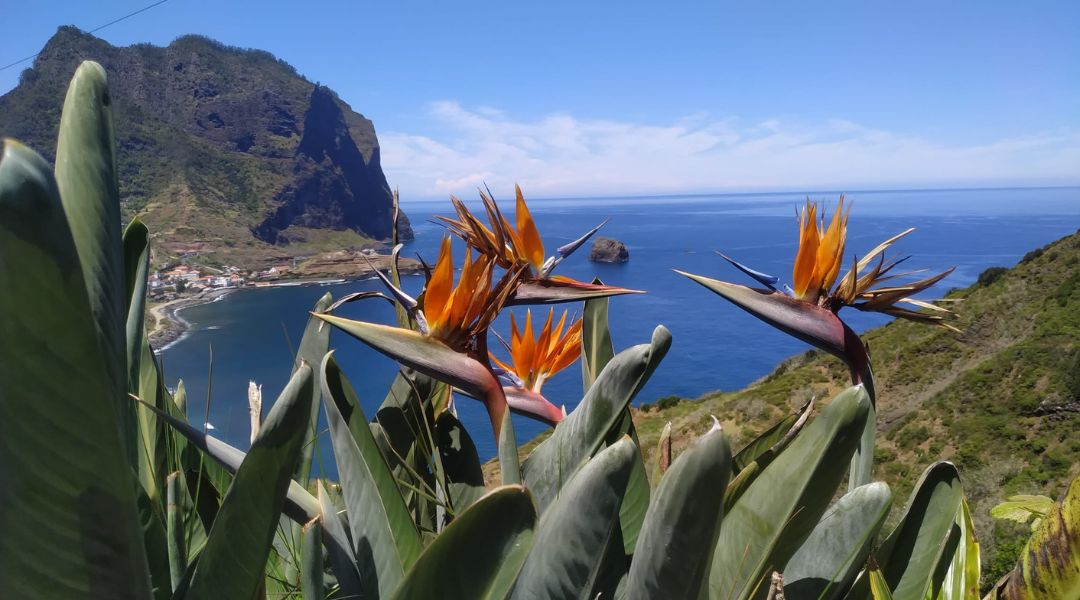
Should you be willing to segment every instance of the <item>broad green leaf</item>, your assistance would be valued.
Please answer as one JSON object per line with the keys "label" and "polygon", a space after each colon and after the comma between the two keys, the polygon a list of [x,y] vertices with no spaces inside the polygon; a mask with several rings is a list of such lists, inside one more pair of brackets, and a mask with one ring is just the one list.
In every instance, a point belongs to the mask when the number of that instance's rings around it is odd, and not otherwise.
{"label": "broad green leaf", "polygon": [[979,600],[981,567],[980,548],[966,499],[962,499],[960,510],[956,516],[956,524],[960,531],[960,541],[953,555],[941,588],[934,600]]}
{"label": "broad green leaf", "polygon": [[698,439],[677,458],[660,481],[641,528],[626,584],[626,598],[698,598],[707,580],[710,561],[723,517],[723,495],[717,491],[725,488],[731,472],[731,455],[727,440],[721,430],[714,430]]}
{"label": "broad green leaf", "polygon": [[772,571],[782,571],[792,555],[802,544],[827,508],[847,471],[849,461],[856,448],[871,403],[863,387],[857,386],[842,392],[756,477],[725,517],[714,555],[709,581],[710,593],[714,597],[738,600],[763,596],[767,586],[765,580]]}
{"label": "broad green leaf", "polygon": [[137,393],[140,374],[140,363],[142,356],[142,343],[144,335],[146,289],[150,255],[149,233],[145,225],[137,217],[126,228],[123,235],[123,258],[125,281],[126,348],[128,371],[128,392]]}
{"label": "broad green leaf", "polygon": [[752,462],[768,451],[784,437],[796,422],[798,415],[788,415],[752,440],[733,456],[733,469],[735,473],[740,472]]}
{"label": "broad green leaf", "polygon": [[[302,487],[308,490],[315,454],[320,449],[317,440],[319,420],[321,413],[322,387],[319,381],[321,377],[318,367],[327,353],[331,327],[311,314],[308,319],[293,365],[293,373],[305,363],[316,369],[315,380],[312,390],[311,410],[298,465],[293,477]],[[294,587],[300,586],[299,550],[302,546],[304,524],[297,523],[286,517],[282,517],[282,521],[275,540],[275,547],[282,560],[280,565],[285,582]],[[316,303],[312,310],[313,313],[324,313],[334,300],[328,291]],[[256,430],[256,422],[251,427]]]}
{"label": "broad green leaf", "polygon": [[[587,393],[589,388],[614,356],[614,350],[608,323],[608,298],[595,298],[586,301],[582,321],[582,342],[581,363],[583,374],[583,393]],[[594,279],[592,284],[603,285],[599,279]]]}
{"label": "broad green leaf", "polygon": [[919,478],[901,521],[874,554],[895,600],[921,600],[929,594],[936,594],[942,583],[946,569],[959,540],[959,532],[955,525],[955,518],[960,508],[963,495],[959,475],[954,465],[947,462],[938,462],[927,468]]}
{"label": "broad green leaf", "polygon": [[[634,464],[620,510],[620,524],[625,555],[633,555],[640,530],[650,503],[651,486],[647,476],[643,457],[640,451],[635,454]],[[622,418],[609,435],[605,445],[613,444],[624,436],[629,436],[640,449],[639,441],[629,407],[624,409]]]}
{"label": "broad green leaf", "polygon": [[[617,524],[619,510],[637,451],[633,441],[626,437],[597,454],[576,472],[541,518],[534,541],[514,586],[511,598],[579,598],[591,600],[604,591],[600,586],[604,579],[601,566],[613,537],[621,534]],[[615,549],[622,551],[621,539]]]}
{"label": "broad green leaf", "polygon": [[999,597],[1004,600],[1028,600],[1045,599],[1080,600],[1080,477],[1076,477],[1071,483],[1062,502],[1057,504],[1028,541],[1015,570],[1010,573],[999,590]]}
{"label": "broad green leaf", "polygon": [[187,542],[182,504],[185,491],[182,487],[184,479],[179,472],[168,475],[166,486],[166,502],[167,518],[166,522],[167,536],[167,546],[169,561],[171,590],[175,590],[183,577],[188,563]]}
{"label": "broad green leaf", "polygon": [[511,418],[511,411],[507,410],[503,414],[503,420],[498,439],[498,456],[502,485],[513,485],[522,483],[521,469],[516,439],[516,435]]}
{"label": "broad green leaf", "polygon": [[882,526],[891,506],[892,496],[890,489],[885,483],[878,482],[859,487],[843,496],[827,510],[810,535],[788,562],[784,570],[785,594],[792,598],[815,598],[823,600],[843,597],[863,567],[875,537]]}
{"label": "broad green leaf", "polygon": [[451,506],[455,514],[459,514],[466,509],[486,493],[483,470],[476,448],[467,430],[451,412],[445,410],[435,421],[435,431],[440,463],[447,480],[447,489]]}
{"label": "broad green leaf", "polygon": [[301,561],[301,585],[302,597],[306,599],[319,600],[324,597],[323,580],[323,558],[321,538],[322,527],[319,520],[315,519],[303,527],[302,536]]}
{"label": "broad green leaf", "polygon": [[397,478],[409,480],[412,476],[401,463],[404,458],[415,454],[414,449],[418,449],[425,457],[428,447],[424,422],[429,422],[437,411],[433,400],[444,393],[448,396],[447,386],[428,376],[407,368],[402,368],[393,381],[388,392],[376,413],[374,422],[368,424],[379,445],[384,457]]}
{"label": "broad green leaf", "polygon": [[1008,500],[993,507],[990,512],[992,518],[1011,520],[1023,524],[1030,522],[1032,530],[1036,529],[1043,519],[1048,515],[1055,505],[1054,500],[1046,496],[1038,495],[1015,495],[1008,498]]}
{"label": "broad green leaf", "polygon": [[346,506],[354,553],[365,592],[386,597],[398,585],[405,571],[415,561],[421,550],[419,535],[396,482],[368,428],[360,427],[351,432],[338,406],[350,406],[353,419],[365,420],[354,391],[337,366],[333,354],[328,353],[322,365],[326,415]]}
{"label": "broad green leaf", "polygon": [[[170,469],[169,445],[165,425],[145,406],[136,404],[135,411],[138,426],[136,441],[138,454],[137,467],[139,480],[147,496],[154,502],[160,502],[162,496],[165,479]],[[163,411],[168,411],[172,403],[168,398],[168,393],[162,380],[159,364],[144,333],[139,342],[139,369],[137,387],[130,391],[145,402]]]}
{"label": "broad green leaf", "polygon": [[69,85],[60,122],[56,156],[56,183],[79,258],[108,379],[114,390],[113,396],[130,458],[135,459],[135,425],[133,407],[125,395],[128,377],[126,343],[127,314],[123,248],[111,101],[105,70],[97,62],[85,61],[77,69]]}
{"label": "broad green leaf", "polygon": [[[872,404],[868,418],[860,438],[860,444],[852,458],[850,466],[849,485],[849,491],[871,482],[873,467],[873,458],[876,439],[876,407]],[[865,368],[868,376],[872,378],[869,365]]]}
{"label": "broad green leaf", "polygon": [[[583,373],[583,392],[587,393],[594,381],[614,356],[614,349],[610,334],[608,318],[608,298],[595,298],[586,301],[582,323],[582,346],[581,357]],[[625,552],[628,556],[633,553],[640,527],[649,505],[650,487],[643,460],[638,452],[639,459],[635,464],[621,508],[620,521]],[[619,424],[608,434],[606,444],[616,443],[623,435],[628,435],[637,443],[637,436],[629,407],[624,410]],[[603,285],[598,278],[591,283]]]}
{"label": "broad green leaf", "polygon": [[304,364],[292,377],[272,407],[223,500],[206,543],[195,566],[185,598],[189,600],[223,598],[251,598],[263,581],[264,571],[292,476],[299,458],[310,407],[313,372],[310,366]]}
{"label": "broad green leaf", "polygon": [[523,486],[501,486],[483,497],[456,518],[421,554],[393,595],[393,599],[438,598],[445,600],[500,600],[505,598],[532,543],[536,521],[536,512],[529,492]]}
{"label": "broad green leaf", "polygon": [[802,407],[799,414],[793,416],[794,421],[782,432],[788,419],[784,419],[780,423],[753,440],[736,455],[736,463],[746,463],[734,470],[735,476],[725,492],[725,510],[730,510],[757,477],[796,437],[801,431],[813,410],[815,402],[811,400]]}
{"label": "broad green leaf", "polygon": [[116,380],[111,378],[93,317],[75,244],[48,164],[38,155],[14,140],[4,140],[0,158],[0,305],[0,394],[0,577],[3,595],[15,598],[72,597],[147,598],[150,594],[150,580],[139,527],[134,480],[117,416]]}
{"label": "broad green leaf", "polygon": [[[165,420],[174,430],[182,435],[194,447],[213,460],[227,472],[236,474],[246,456],[244,452],[216,438],[196,429],[186,422],[162,411],[152,408],[159,418]],[[321,511],[318,499],[294,481],[289,485],[283,509],[284,514],[298,523],[306,523],[319,515]],[[197,485],[188,482],[189,491]],[[343,540],[338,540],[344,545],[349,545]],[[207,487],[205,482],[199,487]],[[210,487],[215,485],[210,481]]]}
{"label": "broad green leaf", "polygon": [[551,437],[541,443],[523,463],[523,480],[536,497],[541,513],[552,502],[564,484],[583,462],[595,454],[603,445],[609,434],[620,422],[626,408],[654,371],[670,346],[671,336],[666,328],[659,326],[653,333],[651,344],[638,345],[619,353],[605,368],[576,409],[556,427]]}
{"label": "broad green leaf", "polygon": [[330,497],[322,481],[318,479],[317,484],[318,499],[321,512],[322,541],[332,568],[337,579],[341,594],[345,598],[353,598],[362,597],[363,593],[359,572],[356,565],[356,558],[348,539],[343,521],[337,505]]}
{"label": "broad green leaf", "polygon": [[869,584],[871,595],[874,600],[893,600],[893,596],[887,583],[883,575],[876,565],[872,565],[869,571]]}
{"label": "broad green leaf", "polygon": [[[315,368],[322,363],[329,347],[330,327],[312,314],[308,319],[293,366],[294,373],[305,362]],[[303,487],[308,488],[314,453],[317,448],[316,437],[321,411],[322,387],[319,383],[320,374],[316,374],[316,384],[313,388],[312,404],[309,425],[305,437],[301,461],[294,479]],[[319,299],[313,309],[313,313],[324,313],[334,300],[329,292]]]}

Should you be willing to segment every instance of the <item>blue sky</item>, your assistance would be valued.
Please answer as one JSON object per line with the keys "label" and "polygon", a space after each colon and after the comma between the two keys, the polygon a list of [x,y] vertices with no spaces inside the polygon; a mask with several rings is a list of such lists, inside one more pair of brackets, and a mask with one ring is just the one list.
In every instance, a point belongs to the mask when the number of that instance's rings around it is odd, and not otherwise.
{"label": "blue sky", "polygon": [[[200,33],[232,45],[266,49],[292,64],[309,79],[327,84],[375,123],[383,147],[386,176],[409,198],[438,198],[450,193],[467,194],[483,180],[500,189],[518,180],[531,195],[562,196],[727,191],[1078,184],[1080,174],[1080,2],[732,3],[545,2],[525,3],[308,2],[171,0],[164,4],[96,34],[119,46],[143,41],[162,45],[185,33]],[[90,29],[149,4],[151,0],[4,2],[0,65],[36,52],[60,24]],[[0,72],[0,93],[15,85],[21,66]]]}

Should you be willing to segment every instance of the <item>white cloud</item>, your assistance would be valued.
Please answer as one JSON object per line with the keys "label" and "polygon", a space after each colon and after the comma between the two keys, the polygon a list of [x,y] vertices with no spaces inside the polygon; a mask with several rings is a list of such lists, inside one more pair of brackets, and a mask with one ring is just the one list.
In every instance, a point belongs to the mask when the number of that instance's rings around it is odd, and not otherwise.
{"label": "white cloud", "polygon": [[380,134],[383,166],[392,185],[400,186],[404,198],[432,198],[468,194],[485,182],[494,189],[506,189],[517,181],[531,196],[572,196],[622,194],[652,194],[736,190],[875,188],[906,186],[1073,184],[1080,182],[1080,133],[1068,130],[977,144],[952,144],[871,128],[839,118],[816,124],[792,124],[773,119],[748,124],[734,118],[718,119],[698,114],[665,125],[579,118],[566,114],[551,114],[535,120],[515,120],[492,106],[469,109],[449,100],[429,105],[430,133],[387,132]]}

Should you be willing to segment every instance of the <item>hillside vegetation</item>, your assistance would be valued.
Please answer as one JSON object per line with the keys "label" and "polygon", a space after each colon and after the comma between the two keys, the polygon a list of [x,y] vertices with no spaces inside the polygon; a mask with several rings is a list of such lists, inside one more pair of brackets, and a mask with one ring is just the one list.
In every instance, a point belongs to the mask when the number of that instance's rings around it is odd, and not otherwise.
{"label": "hillside vegetation", "polygon": [[[138,215],[155,234],[155,263],[172,256],[198,254],[205,263],[251,266],[348,247],[365,247],[391,237],[391,192],[381,168],[380,151],[372,122],[359,114],[327,88],[307,80],[292,67],[267,52],[230,47],[199,35],[181,36],[165,48],[144,44],[118,48],[73,27],[61,27],[21,76],[19,85],[0,99],[0,136],[19,139],[53,161],[62,104],[70,75],[83,60],[97,60],[108,72],[124,221]],[[402,237],[412,237],[406,218],[401,218]]]}
{"label": "hillside vegetation", "polygon": [[[984,549],[984,581],[992,581],[1012,565],[1028,533],[1025,527],[990,520],[989,509],[1007,496],[1019,493],[1058,496],[1080,466],[1080,232],[1029,253],[1015,268],[988,268],[970,288],[951,291],[946,297],[954,300],[962,334],[899,320],[864,334],[872,355],[878,391],[879,429],[875,478],[888,482],[901,498],[905,498],[924,466],[939,458],[952,461],[959,467]],[[662,427],[671,421],[675,452],[710,426],[712,414],[720,419],[737,448],[812,397],[827,400],[850,383],[843,363],[818,351],[810,351],[781,363],[773,373],[740,391],[712,393],[696,400],[666,399],[633,412],[644,452],[654,453]],[[768,327],[759,323],[748,323],[747,327]]]}

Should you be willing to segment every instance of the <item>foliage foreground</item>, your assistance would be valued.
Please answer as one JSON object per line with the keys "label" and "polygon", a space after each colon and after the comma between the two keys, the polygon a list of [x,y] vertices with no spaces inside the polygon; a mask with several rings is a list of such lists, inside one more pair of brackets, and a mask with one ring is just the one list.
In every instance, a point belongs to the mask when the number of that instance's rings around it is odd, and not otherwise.
{"label": "foliage foreground", "polygon": [[[264,418],[255,397],[251,448],[245,454],[190,424],[183,385],[170,392],[142,328],[149,252],[148,230],[137,220],[121,231],[109,94],[103,68],[84,62],[71,82],[61,122],[55,171],[39,156],[14,140],[4,140],[0,164],[0,592],[3,598],[717,598],[922,599],[979,597],[979,547],[956,467],[944,461],[927,466],[895,527],[884,528],[894,498],[887,484],[871,481],[876,416],[872,366],[862,342],[836,315],[843,305],[942,326],[948,310],[910,297],[945,276],[885,285],[896,262],[885,262],[888,239],[838,279],[847,221],[840,208],[827,228],[809,204],[802,214],[792,294],[777,291],[778,279],[733,263],[766,287],[757,290],[690,274],[691,278],[763,320],[839,357],[850,367],[853,384],[816,412],[813,401],[737,451],[715,426],[672,457],[670,438],[662,439],[655,464],[644,463],[628,407],[668,351],[672,336],[659,325],[648,342],[615,353],[608,330],[607,297],[634,291],[554,276],[552,271],[597,229],[545,258],[544,245],[519,190],[513,225],[485,193],[486,224],[455,199],[456,218],[443,219],[448,231],[469,247],[456,285],[450,236],[417,300],[400,291],[396,269],[383,277],[389,293],[320,299],[309,319],[289,381]],[[989,593],[992,598],[1080,598],[1080,484],[1074,481],[1063,501],[1043,513],[1018,566]],[[400,362],[402,369],[371,422],[329,348],[330,328],[337,328]],[[464,395],[484,403],[498,447],[502,485],[487,490],[472,436],[455,417],[454,403]],[[488,347],[489,326],[507,306],[585,302],[581,322],[527,317],[505,343],[508,359],[496,359]],[[584,398],[568,415],[542,395],[543,381],[581,356]],[[395,304],[397,326],[346,320],[331,314],[342,302],[375,298]],[[324,414],[341,481],[334,483],[311,478],[312,453]],[[551,435],[521,460],[513,433],[515,415],[552,424]]]}

